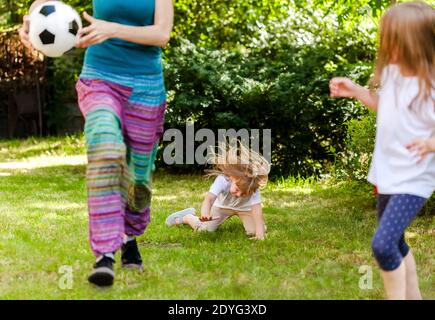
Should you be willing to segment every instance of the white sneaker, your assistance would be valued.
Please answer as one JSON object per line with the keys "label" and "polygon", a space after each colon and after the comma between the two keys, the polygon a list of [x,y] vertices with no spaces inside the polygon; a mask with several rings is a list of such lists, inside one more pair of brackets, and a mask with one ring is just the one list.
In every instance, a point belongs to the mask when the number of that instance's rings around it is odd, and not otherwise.
{"label": "white sneaker", "polygon": [[165,224],[170,227],[177,224],[176,222],[177,218],[181,220],[179,221],[182,221],[183,217],[190,214],[195,215],[195,209],[193,208],[189,208],[173,213],[166,218]]}

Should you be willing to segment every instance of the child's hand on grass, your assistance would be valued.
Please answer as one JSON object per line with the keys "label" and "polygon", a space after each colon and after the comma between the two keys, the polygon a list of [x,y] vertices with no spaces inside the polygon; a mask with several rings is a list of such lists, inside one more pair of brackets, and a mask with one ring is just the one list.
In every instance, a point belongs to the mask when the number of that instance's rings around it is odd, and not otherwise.
{"label": "child's hand on grass", "polygon": [[415,153],[418,158],[417,164],[424,160],[429,153],[434,152],[435,152],[435,139],[415,139],[410,143],[406,146],[408,150]]}
{"label": "child's hand on grass", "polygon": [[204,214],[202,213],[199,219],[202,222],[210,221],[213,220],[211,215],[209,214]]}
{"label": "child's hand on grass", "polygon": [[332,79],[331,80],[329,85],[330,89],[330,93],[331,97],[345,97],[349,98],[351,97],[355,97],[356,94],[358,90],[358,85],[348,78],[342,77],[337,77]]}

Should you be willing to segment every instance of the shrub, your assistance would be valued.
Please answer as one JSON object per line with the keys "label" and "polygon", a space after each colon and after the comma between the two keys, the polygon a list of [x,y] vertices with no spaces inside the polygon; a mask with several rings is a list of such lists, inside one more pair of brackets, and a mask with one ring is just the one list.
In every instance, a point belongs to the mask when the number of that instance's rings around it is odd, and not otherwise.
{"label": "shrub", "polygon": [[373,154],[376,129],[376,113],[369,111],[366,115],[359,119],[352,119],[347,122],[347,134],[345,142],[345,149],[339,156],[340,158],[337,164],[337,174],[344,175],[348,178],[359,180],[366,180],[367,175]]}
{"label": "shrub", "polygon": [[[366,82],[371,72],[371,63],[357,61],[357,56],[353,51],[347,52],[348,48],[340,52],[330,47],[331,43],[299,46],[290,42],[280,42],[281,46],[267,47],[245,52],[237,52],[225,50],[211,50],[197,46],[188,41],[180,41],[166,58],[166,78],[169,95],[169,103],[166,121],[167,127],[184,129],[186,119],[194,120],[197,128],[209,128],[215,130],[222,128],[272,129],[272,158],[274,166],[273,175],[301,175],[306,176],[320,173],[334,158],[330,148],[342,150],[346,131],[345,122],[361,114],[361,107],[355,102],[348,100],[333,100],[329,98],[329,79],[335,75],[347,75],[361,82]],[[355,41],[355,46],[365,47],[365,42]],[[349,41],[349,37],[342,37],[340,41]]]}
{"label": "shrub", "polygon": [[66,110],[66,104],[76,101],[76,97],[75,84],[78,78],[83,62],[83,50],[75,50],[70,52],[62,57],[54,59],[48,59],[47,64],[49,99],[49,104],[47,110],[47,124],[50,134],[57,134],[62,131],[63,127],[70,121],[70,114],[71,110]]}

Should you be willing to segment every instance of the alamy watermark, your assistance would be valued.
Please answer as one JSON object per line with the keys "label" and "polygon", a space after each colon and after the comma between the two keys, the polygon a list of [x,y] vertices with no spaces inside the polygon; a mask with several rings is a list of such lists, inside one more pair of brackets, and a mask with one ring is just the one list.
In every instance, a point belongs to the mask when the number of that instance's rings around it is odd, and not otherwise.
{"label": "alamy watermark", "polygon": [[[248,148],[260,154],[271,164],[271,129],[241,129],[236,131],[235,129],[218,129],[217,134],[210,129],[202,128],[195,132],[195,123],[191,121],[186,123],[185,133],[177,129],[170,129],[166,130],[163,136],[163,142],[172,142],[164,148],[163,155],[163,159],[166,165],[183,164],[196,164],[203,165],[207,163],[212,149],[217,145],[225,145],[233,143],[238,140]],[[195,149],[195,142],[200,143]]]}
{"label": "alamy watermark", "polygon": [[360,265],[358,272],[363,275],[360,277],[358,285],[361,290],[372,290],[373,288],[373,270],[371,266],[366,265],[362,265],[361,267]]}
{"label": "alamy watermark", "polygon": [[64,265],[60,267],[59,267],[58,271],[59,277],[58,281],[58,285],[61,290],[72,290],[73,288],[74,282],[73,271],[73,267],[68,265]]}

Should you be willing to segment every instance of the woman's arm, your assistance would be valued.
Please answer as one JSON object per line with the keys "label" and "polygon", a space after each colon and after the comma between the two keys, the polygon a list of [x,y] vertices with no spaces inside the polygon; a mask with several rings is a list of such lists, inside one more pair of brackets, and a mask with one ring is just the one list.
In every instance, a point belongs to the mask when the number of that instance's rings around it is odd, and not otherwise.
{"label": "woman's arm", "polygon": [[[29,15],[24,15],[23,18],[23,23],[20,29],[19,30],[19,34],[21,41],[27,48],[31,49],[33,48],[29,38],[29,26],[30,22],[29,19]],[[50,0],[37,0],[32,3],[32,4],[29,9],[29,14],[33,12],[34,9],[43,3],[48,1]]]}
{"label": "woman's arm", "polygon": [[174,13],[173,4],[172,0],[156,0],[155,16],[154,21],[154,25],[142,27],[130,26],[120,24],[97,19],[84,12],[84,18],[91,23],[89,26],[82,29],[79,33],[80,38],[76,46],[83,48],[106,41],[107,39],[114,38],[123,39],[123,40],[140,44],[154,46],[165,47],[169,41],[173,25]]}
{"label": "woman's arm", "polygon": [[360,101],[370,109],[377,111],[378,103],[379,98],[377,94],[355,83],[351,80],[347,78],[338,77],[334,78],[330,81],[330,87],[331,97],[341,97],[354,98]]}
{"label": "woman's arm", "polygon": [[261,204],[256,204],[252,206],[252,213],[255,225],[256,231],[254,239],[260,240],[264,240],[265,236],[265,226],[262,208]]}

